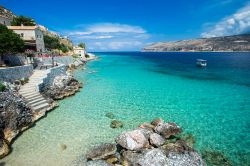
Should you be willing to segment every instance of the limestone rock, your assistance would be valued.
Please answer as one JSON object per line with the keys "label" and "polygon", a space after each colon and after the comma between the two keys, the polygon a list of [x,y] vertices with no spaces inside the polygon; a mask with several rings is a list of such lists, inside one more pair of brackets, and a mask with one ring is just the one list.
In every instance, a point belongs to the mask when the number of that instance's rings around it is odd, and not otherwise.
{"label": "limestone rock", "polygon": [[1,141],[0,144],[0,159],[6,156],[6,154],[7,156],[10,150],[9,147],[5,141],[4,140],[0,140]]}
{"label": "limestone rock", "polygon": [[94,160],[103,159],[107,157],[108,156],[113,155],[115,154],[117,149],[115,144],[103,144],[101,145],[100,145],[92,149],[88,152],[86,156],[88,158],[86,159]]}
{"label": "limestone rock", "polygon": [[163,124],[164,122],[161,118],[157,118],[155,119],[150,123],[154,126],[156,126],[160,124]]}
{"label": "limestone rock", "polygon": [[167,159],[166,155],[165,155],[163,150],[159,149],[151,149],[153,150],[148,150],[143,152],[142,157],[139,158],[136,164],[142,166],[168,166]]}
{"label": "limestone rock", "polygon": [[156,133],[154,133],[150,135],[150,143],[155,146],[158,147],[164,144],[165,142],[165,141],[164,137],[163,137]]}
{"label": "limestone rock", "polygon": [[174,123],[158,123],[158,124],[155,128],[156,133],[157,133],[165,137],[165,138],[169,138],[171,135],[175,135],[180,133],[181,132],[181,128]]}
{"label": "limestone rock", "polygon": [[143,148],[144,146],[148,145],[148,141],[143,132],[142,131],[137,129],[138,130],[128,131],[130,132],[125,132],[120,135],[116,138],[116,142],[124,148],[130,150],[139,150]]}

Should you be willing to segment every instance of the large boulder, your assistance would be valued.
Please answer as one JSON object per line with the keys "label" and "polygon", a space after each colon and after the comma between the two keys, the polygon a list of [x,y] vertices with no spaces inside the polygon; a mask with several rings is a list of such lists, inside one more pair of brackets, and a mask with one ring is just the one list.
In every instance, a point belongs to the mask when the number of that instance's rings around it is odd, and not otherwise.
{"label": "large boulder", "polygon": [[166,140],[165,139],[165,138],[160,135],[156,133],[154,133],[150,135],[150,143],[153,145],[157,147],[159,147],[164,144]]}
{"label": "large boulder", "polygon": [[206,166],[206,164],[202,159],[201,157],[197,152],[193,151],[187,151],[183,153],[176,153],[172,152],[167,155],[166,166],[170,165],[173,166]]}
{"label": "large boulder", "polygon": [[142,157],[141,157],[138,159],[136,164],[133,165],[148,166],[168,166],[167,159],[166,155],[165,155],[163,150],[159,149],[154,149],[150,150],[147,150],[143,152]]}
{"label": "large boulder", "polygon": [[116,153],[117,147],[116,149],[116,144],[104,144],[97,146],[92,149],[87,153],[86,158],[89,160],[93,160],[104,159],[109,156],[112,155],[114,155]]}
{"label": "large boulder", "polygon": [[120,135],[116,138],[116,142],[124,148],[130,150],[139,150],[143,148],[149,144],[148,140],[145,136],[142,130],[136,129],[136,130],[125,132]]}
{"label": "large boulder", "polygon": [[181,128],[175,123],[158,123],[158,124],[155,128],[154,130],[159,134],[165,137],[165,138],[169,138],[170,136],[175,135],[181,133]]}

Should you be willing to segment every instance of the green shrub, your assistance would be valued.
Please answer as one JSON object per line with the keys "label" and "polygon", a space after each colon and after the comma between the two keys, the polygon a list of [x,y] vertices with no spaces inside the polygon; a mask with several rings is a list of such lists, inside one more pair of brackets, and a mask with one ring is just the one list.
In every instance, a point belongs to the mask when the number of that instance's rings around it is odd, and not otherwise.
{"label": "green shrub", "polygon": [[0,92],[2,92],[6,89],[5,85],[1,82],[0,83]]}
{"label": "green shrub", "polygon": [[85,57],[87,58],[91,57],[87,54],[85,54]]}

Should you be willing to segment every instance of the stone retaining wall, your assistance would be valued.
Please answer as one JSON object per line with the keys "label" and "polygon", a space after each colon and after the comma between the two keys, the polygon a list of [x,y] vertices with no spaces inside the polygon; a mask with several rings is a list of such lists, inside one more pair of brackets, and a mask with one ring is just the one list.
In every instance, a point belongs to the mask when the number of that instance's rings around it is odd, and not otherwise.
{"label": "stone retaining wall", "polygon": [[33,71],[33,65],[25,65],[23,66],[10,67],[4,68],[0,68],[0,81],[10,82],[14,82],[16,80],[24,78],[28,78],[32,75]]}
{"label": "stone retaining wall", "polygon": [[61,75],[66,75],[66,69],[67,69],[66,65],[59,65],[59,66],[49,69],[48,68],[48,72],[47,77],[43,78],[43,82],[42,83],[38,85],[38,88],[40,92],[44,90],[44,88],[52,85],[55,77]]}
{"label": "stone retaining wall", "polygon": [[[67,65],[72,64],[73,64],[75,60],[74,59],[72,56],[64,56],[60,57],[54,57],[54,61],[58,63]],[[48,64],[52,64],[52,58],[42,58],[44,62],[44,63]]]}

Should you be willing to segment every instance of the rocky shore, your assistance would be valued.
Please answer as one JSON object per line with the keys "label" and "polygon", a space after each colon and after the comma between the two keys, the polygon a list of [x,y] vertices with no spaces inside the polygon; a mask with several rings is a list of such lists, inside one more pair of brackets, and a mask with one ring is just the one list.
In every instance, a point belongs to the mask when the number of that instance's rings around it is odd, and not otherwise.
{"label": "rocky shore", "polygon": [[33,125],[35,121],[39,120],[41,118],[45,115],[47,111],[49,111],[58,106],[55,100],[59,100],[64,98],[70,96],[74,95],[83,85],[77,81],[72,75],[68,74],[66,75],[62,75],[58,76],[54,79],[53,84],[49,87],[45,88],[45,89],[42,93],[45,98],[49,101],[50,105],[49,109],[39,111],[39,112],[34,111],[26,104],[25,99],[17,92],[20,88],[20,84],[15,84],[5,83],[6,87],[4,91],[0,93],[0,159],[4,157],[10,153],[11,149],[11,144],[16,137],[23,131],[27,129]]}
{"label": "rocky shore", "polygon": [[31,126],[34,121],[34,113],[29,106],[28,107],[24,101],[23,97],[18,94],[18,86],[17,86],[10,84],[4,84],[6,85],[6,89],[2,92],[0,94],[0,158],[2,158],[7,155],[10,151],[10,147],[9,146],[14,138],[22,131]]}
{"label": "rocky shore", "polygon": [[66,74],[68,75],[63,75],[55,77],[55,78],[52,85],[50,87],[46,87],[42,93],[48,98],[52,99],[53,100],[60,100],[66,97],[72,96],[73,95],[81,89],[83,85],[78,81],[70,74]]}
{"label": "rocky shore", "polygon": [[166,166],[170,165],[175,166],[205,166],[206,164],[199,153],[192,147],[195,142],[191,135],[181,135],[182,130],[177,124],[170,122],[165,122],[161,119],[156,119],[149,123],[145,123],[141,125],[137,129],[121,133],[115,140],[117,144],[103,144],[95,147],[89,151],[86,155],[86,161],[79,165],[94,166]]}

